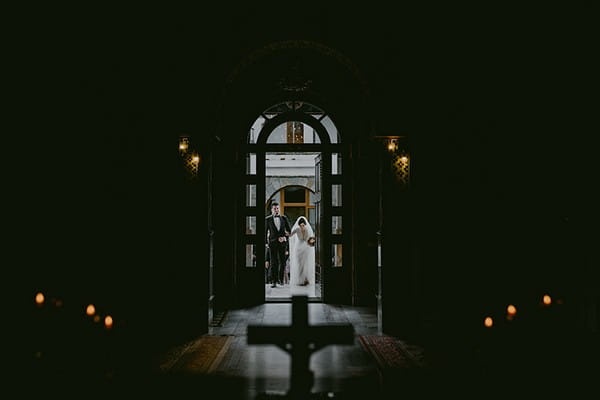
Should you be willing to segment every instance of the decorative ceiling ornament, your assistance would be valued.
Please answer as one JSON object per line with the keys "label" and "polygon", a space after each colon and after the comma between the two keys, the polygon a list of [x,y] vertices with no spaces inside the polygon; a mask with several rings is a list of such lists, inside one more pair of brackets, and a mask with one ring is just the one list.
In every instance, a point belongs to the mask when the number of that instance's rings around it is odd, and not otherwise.
{"label": "decorative ceiling ornament", "polygon": [[303,92],[307,90],[310,86],[312,84],[312,80],[307,78],[302,74],[297,66],[293,66],[291,69],[289,74],[279,79],[278,84],[281,89],[285,91],[292,92]]}

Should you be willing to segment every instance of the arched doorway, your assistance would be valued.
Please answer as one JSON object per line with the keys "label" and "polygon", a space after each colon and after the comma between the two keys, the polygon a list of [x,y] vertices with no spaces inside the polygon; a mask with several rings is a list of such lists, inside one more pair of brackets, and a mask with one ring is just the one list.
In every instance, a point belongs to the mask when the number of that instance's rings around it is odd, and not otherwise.
{"label": "arched doorway", "polygon": [[[292,227],[299,218],[305,218],[313,229],[318,229],[317,200],[315,189],[315,171],[317,154],[294,153],[287,157],[281,157],[282,154],[277,154],[273,157],[266,156],[266,172],[267,200],[265,204],[265,215],[270,215],[272,203],[277,202],[280,206],[281,214],[288,218]],[[289,256],[285,266],[283,284],[273,288],[270,281],[267,268],[265,272],[265,301],[279,301],[285,299],[289,300],[293,294],[304,294],[314,301],[321,301],[321,264],[316,256],[320,248],[315,248],[315,263],[309,274],[310,285],[295,290],[291,285],[290,261]],[[281,176],[282,171],[278,173],[276,169],[281,169],[281,161],[287,161],[287,169],[291,169],[297,176]],[[301,185],[307,183],[310,187]],[[279,163],[274,165],[269,163]]]}
{"label": "arched doorway", "polygon": [[[279,179],[279,188],[284,188],[282,198],[284,206],[295,215],[302,207],[304,212],[312,213],[317,238],[316,251],[316,263],[319,267],[320,290],[314,301],[334,302],[352,290],[350,283],[351,269],[350,229],[351,225],[350,182],[342,172],[342,159],[345,163],[344,170],[349,170],[348,148],[341,142],[341,137],[331,117],[319,108],[301,101],[288,101],[269,108],[258,117],[249,129],[247,141],[240,156],[246,161],[239,215],[238,221],[245,227],[238,241],[237,252],[238,261],[237,276],[238,288],[244,304],[257,304],[269,299],[265,290],[265,211],[272,194],[273,185],[269,186],[267,180]],[[311,184],[309,176],[297,176],[297,169],[308,169],[314,171]],[[315,189],[302,192],[294,189],[300,187],[308,188],[312,185]],[[273,169],[281,168],[281,176],[273,176]],[[298,184],[299,179],[305,179],[304,184]]]}

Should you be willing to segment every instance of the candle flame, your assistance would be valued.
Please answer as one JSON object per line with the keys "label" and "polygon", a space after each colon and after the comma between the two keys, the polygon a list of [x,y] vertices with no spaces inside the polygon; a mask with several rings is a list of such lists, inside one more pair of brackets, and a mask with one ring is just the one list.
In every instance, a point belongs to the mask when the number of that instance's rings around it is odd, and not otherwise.
{"label": "candle flame", "polygon": [[511,304],[511,305],[508,306],[507,309],[508,314],[512,316],[516,314],[517,311],[515,306]]}
{"label": "candle flame", "polygon": [[484,321],[484,323],[485,327],[490,328],[493,326],[493,319],[490,317],[486,317]]}
{"label": "candle flame", "polygon": [[95,311],[95,306],[93,304],[89,304],[86,309],[86,314],[89,316],[91,316],[95,314],[96,310]]}
{"label": "candle flame", "polygon": [[104,322],[106,329],[111,329],[113,325],[113,318],[109,315],[105,317]]}
{"label": "candle flame", "polygon": [[543,296],[543,303],[546,305],[550,305],[552,301],[551,297],[547,294]]}
{"label": "candle flame", "polygon": [[38,293],[37,293],[35,298],[35,302],[39,305],[43,304],[45,300],[44,294],[40,292]]}

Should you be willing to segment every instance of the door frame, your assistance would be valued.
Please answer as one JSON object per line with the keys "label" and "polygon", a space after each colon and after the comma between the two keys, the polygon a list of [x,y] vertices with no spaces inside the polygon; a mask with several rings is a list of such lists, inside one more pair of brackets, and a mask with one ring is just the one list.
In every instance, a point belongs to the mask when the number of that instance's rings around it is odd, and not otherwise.
{"label": "door frame", "polygon": [[[351,195],[351,170],[350,146],[343,143],[331,143],[327,130],[320,120],[306,113],[295,111],[287,111],[266,120],[258,136],[258,141],[253,144],[242,144],[237,154],[240,168],[242,187],[238,193],[242,194],[238,200],[238,214],[237,219],[242,227],[236,241],[236,284],[241,304],[247,306],[265,303],[264,267],[265,261],[265,222],[264,213],[266,198],[266,154],[274,152],[308,152],[321,154],[320,176],[320,201],[321,207],[319,211],[320,239],[321,287],[321,301],[327,303],[349,303],[352,296],[352,285],[351,281],[353,265],[351,247],[352,218]],[[276,127],[289,121],[300,121],[310,126],[317,132],[321,143],[309,144],[271,144],[266,141]],[[337,268],[332,265],[332,244],[341,244],[343,265]],[[332,185],[342,185],[342,206],[336,207],[332,206]],[[256,154],[256,175],[246,174],[246,158],[248,154]],[[341,173],[332,176],[332,156],[335,152],[340,155],[343,163]],[[246,267],[246,245],[254,245],[255,259],[255,268]],[[342,234],[332,234],[332,216],[341,216],[343,223]],[[246,216],[256,216],[255,234],[246,234]],[[254,185],[255,199],[252,205],[247,205],[247,185]]]}

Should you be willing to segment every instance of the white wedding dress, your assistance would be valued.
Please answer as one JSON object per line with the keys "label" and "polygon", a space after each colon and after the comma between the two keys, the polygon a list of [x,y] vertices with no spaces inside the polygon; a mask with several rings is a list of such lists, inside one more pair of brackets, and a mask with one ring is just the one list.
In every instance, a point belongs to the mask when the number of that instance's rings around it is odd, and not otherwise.
{"label": "white wedding dress", "polygon": [[[308,222],[307,218],[300,216],[292,228],[289,239],[290,251],[290,287],[293,295],[299,294],[315,297],[315,247],[308,244],[308,239],[315,236],[312,228]],[[300,227],[298,222],[302,217],[306,222],[304,232]],[[302,285],[307,281],[308,285]]]}

